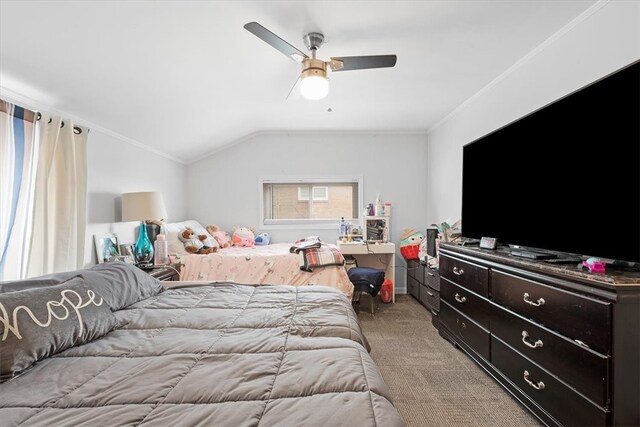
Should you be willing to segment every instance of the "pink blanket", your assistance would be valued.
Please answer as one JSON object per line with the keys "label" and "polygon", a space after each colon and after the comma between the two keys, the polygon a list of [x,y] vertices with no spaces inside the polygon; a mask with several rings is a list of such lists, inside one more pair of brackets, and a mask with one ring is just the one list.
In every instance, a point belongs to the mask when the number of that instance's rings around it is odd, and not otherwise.
{"label": "pink blanket", "polygon": [[264,246],[250,247],[234,247],[222,249],[215,253],[204,255],[193,254],[182,257],[183,265],[180,276],[180,281],[231,282],[241,284],[270,284],[279,285],[283,284],[297,286],[315,284],[333,287],[341,291],[351,299],[353,292],[353,286],[349,280],[344,266],[328,266],[315,269],[311,272],[300,270],[299,255],[290,253],[291,244],[282,243]]}

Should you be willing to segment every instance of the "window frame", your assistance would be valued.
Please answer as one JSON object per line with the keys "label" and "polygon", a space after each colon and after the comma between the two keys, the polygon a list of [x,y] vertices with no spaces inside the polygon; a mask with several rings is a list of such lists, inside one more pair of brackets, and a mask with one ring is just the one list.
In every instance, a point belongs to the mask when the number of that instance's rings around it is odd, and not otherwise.
{"label": "window frame", "polygon": [[310,197],[313,198],[313,186],[323,186],[327,187],[331,184],[337,184],[341,183],[356,184],[358,192],[357,199],[358,206],[356,211],[358,215],[356,218],[350,218],[344,217],[346,221],[361,223],[363,219],[362,215],[363,209],[363,199],[364,188],[362,175],[351,175],[347,176],[310,177],[302,176],[289,176],[281,177],[277,176],[259,177],[258,182],[259,206],[259,221],[261,229],[272,230],[317,229],[337,229],[339,219],[265,219],[265,209],[264,184],[297,184],[310,187]]}

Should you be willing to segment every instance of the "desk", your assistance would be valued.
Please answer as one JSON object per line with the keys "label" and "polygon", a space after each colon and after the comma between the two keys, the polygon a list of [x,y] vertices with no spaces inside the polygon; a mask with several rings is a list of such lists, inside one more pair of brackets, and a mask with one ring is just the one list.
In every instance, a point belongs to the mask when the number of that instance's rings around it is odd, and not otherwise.
{"label": "desk", "polygon": [[337,246],[340,252],[344,255],[351,255],[356,258],[359,267],[370,267],[384,269],[386,278],[390,279],[392,283],[392,302],[395,302],[395,243],[387,243],[367,244],[342,242],[338,241]]}

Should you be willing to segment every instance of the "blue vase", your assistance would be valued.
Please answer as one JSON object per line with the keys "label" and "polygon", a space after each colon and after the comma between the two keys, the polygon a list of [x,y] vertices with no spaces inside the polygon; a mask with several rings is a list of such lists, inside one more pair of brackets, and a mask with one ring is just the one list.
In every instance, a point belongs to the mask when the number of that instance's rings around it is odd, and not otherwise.
{"label": "blue vase", "polygon": [[146,226],[143,221],[140,225],[138,239],[135,245],[134,254],[137,265],[138,264],[144,265],[145,264],[151,264],[153,258],[154,250],[153,246],[147,234]]}

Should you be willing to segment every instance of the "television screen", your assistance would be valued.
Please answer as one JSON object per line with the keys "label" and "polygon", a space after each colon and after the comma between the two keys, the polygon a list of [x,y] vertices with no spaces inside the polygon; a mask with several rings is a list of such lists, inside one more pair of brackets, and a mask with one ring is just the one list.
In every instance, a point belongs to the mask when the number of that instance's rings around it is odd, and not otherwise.
{"label": "television screen", "polygon": [[462,236],[471,238],[494,237],[501,243],[640,263],[640,62],[636,62],[465,146],[463,150]]}

